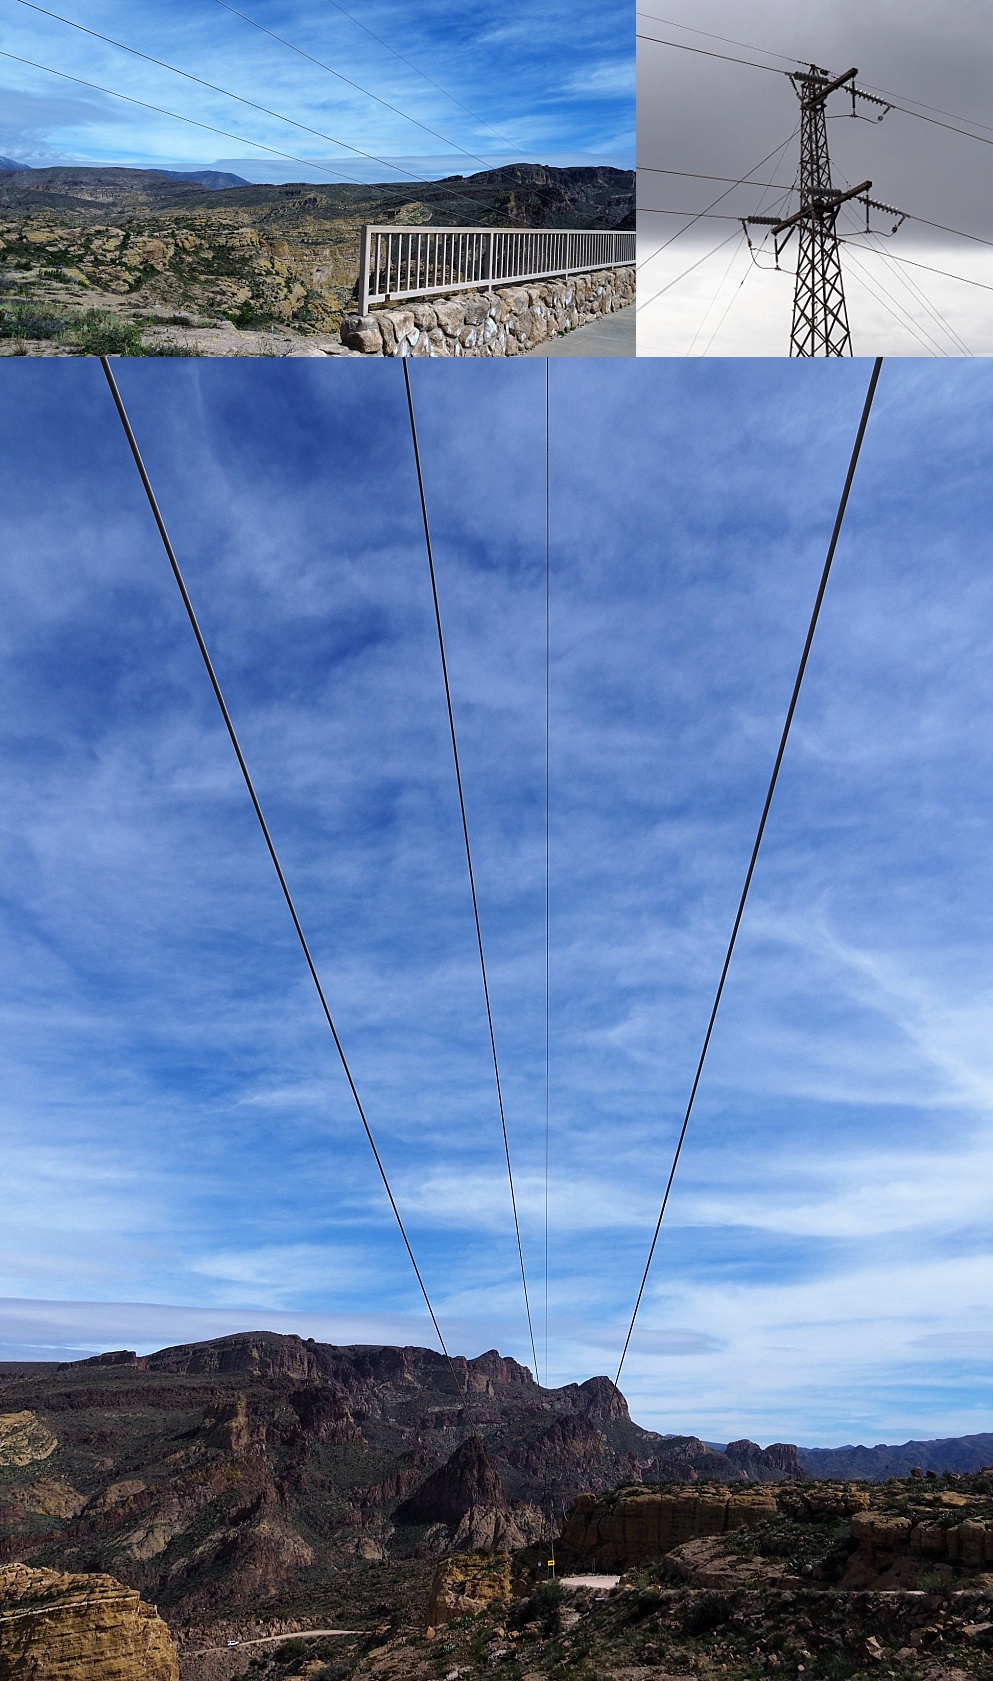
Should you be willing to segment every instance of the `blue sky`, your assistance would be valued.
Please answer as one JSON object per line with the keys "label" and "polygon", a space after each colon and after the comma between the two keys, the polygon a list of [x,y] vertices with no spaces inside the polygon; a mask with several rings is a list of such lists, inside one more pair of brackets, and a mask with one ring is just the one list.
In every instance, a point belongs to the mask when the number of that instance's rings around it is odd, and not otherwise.
{"label": "blue sky", "polygon": [[[991,1305],[991,628],[988,365],[905,361],[885,365],[845,531],[705,1078],[623,1384],[637,1419],[663,1429],[829,1445],[990,1429]],[[430,1341],[428,1327],[96,363],[7,364],[3,397],[2,998],[6,1195],[0,1287],[0,1333],[7,1350],[150,1346],[264,1324],[340,1341]],[[560,1382],[614,1370],[699,1046],[869,374],[866,362],[671,362],[551,364],[552,696],[551,1159],[548,1377]],[[528,1354],[399,367],[209,361],[118,364],[120,381],[431,1294],[453,1349]],[[543,1346],[543,439],[544,363],[412,367],[527,1260]]]}
{"label": "blue sky", "polygon": [[268,116],[14,1],[9,9],[3,45],[8,53],[205,125],[202,129],[6,58],[0,58],[4,114],[0,121],[0,154],[37,166],[77,163],[193,169],[218,166],[253,180],[391,180],[465,173],[520,159],[556,164],[599,163],[631,168],[634,155],[634,19],[628,0],[538,0],[518,8],[436,0],[412,8],[395,0],[355,0],[343,10],[332,0],[255,0],[232,8],[214,0],[167,0],[140,13],[120,0],[91,0],[47,9],[279,114]]}

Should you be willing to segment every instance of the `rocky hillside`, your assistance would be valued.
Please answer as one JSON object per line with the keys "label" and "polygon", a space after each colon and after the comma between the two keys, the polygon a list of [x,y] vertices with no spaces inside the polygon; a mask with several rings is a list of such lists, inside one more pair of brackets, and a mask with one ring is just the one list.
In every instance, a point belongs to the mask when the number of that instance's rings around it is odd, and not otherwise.
{"label": "rocky hillside", "polygon": [[564,169],[520,164],[438,182],[376,185],[296,184],[214,188],[152,170],[61,168],[0,171],[0,313],[26,314],[24,301],[50,310],[112,310],[130,321],[166,321],[175,316],[179,325],[235,324],[244,328],[281,323],[302,332],[336,333],[356,291],[361,227],[369,222],[455,226],[621,228],[634,227],[634,174],[604,167]]}
{"label": "rocky hillside", "polygon": [[993,1673],[993,1473],[977,1476],[917,1477],[880,1486],[792,1482],[749,1489],[631,1487],[576,1501],[556,1549],[563,1581],[550,1580],[540,1551],[449,1556],[436,1567],[424,1634],[370,1657],[362,1672],[383,1681],[430,1681],[431,1677],[474,1676],[504,1662],[535,1681],[567,1676],[599,1681],[671,1681],[688,1673],[718,1681],[752,1681],[776,1673],[805,1681],[864,1681],[867,1675],[905,1675],[909,1681],[970,1681]]}
{"label": "rocky hillside", "polygon": [[280,1616],[297,1616],[359,1576],[367,1563],[428,1577],[436,1557],[456,1547],[520,1548],[551,1529],[579,1492],[672,1478],[736,1484],[781,1475],[795,1449],[738,1443],[724,1455],[692,1437],[663,1437],[632,1422],[624,1398],[604,1376],[558,1389],[542,1389],[524,1367],[494,1351],[454,1364],[460,1388],[443,1356],[422,1348],[339,1347],[261,1332],[168,1349],[141,1359],[127,1350],[64,1366],[0,1367],[0,1558],[52,1569],[108,1571],[158,1605],[176,1628],[208,1623],[261,1606]]}

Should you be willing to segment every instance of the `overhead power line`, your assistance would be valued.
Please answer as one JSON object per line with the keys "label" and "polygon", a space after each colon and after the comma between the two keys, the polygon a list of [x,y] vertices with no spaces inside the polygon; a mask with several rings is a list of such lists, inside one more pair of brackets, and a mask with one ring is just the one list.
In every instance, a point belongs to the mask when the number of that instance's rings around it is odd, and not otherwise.
{"label": "overhead power line", "polygon": [[458,1393],[466,1393],[448,1350],[416,1259],[333,1019],[327,999],[229,712],[171,541],[108,358],[102,355],[100,361],[161,540],[188,617],[217,703],[256,815],[274,869],[350,1090],[432,1324],[450,1368]]}
{"label": "overhead power line", "polygon": [[738,186],[749,184],[749,178],[772,158],[783,153],[798,131],[795,127],[785,141],[771,151],[744,175],[733,182],[707,206],[704,211],[697,213],[689,213],[691,218],[686,227],[677,231],[673,238],[657,248],[645,259],[637,265],[639,272],[643,268],[678,238],[684,234],[695,221],[705,217]]}
{"label": "overhead power line", "polygon": [[[35,0],[17,0],[21,5],[61,22],[79,31],[153,64],[181,77],[238,102],[305,132],[334,144],[340,146],[358,156],[364,157],[388,169],[392,169],[413,180],[424,179],[411,172],[403,169],[398,165],[350,144],[308,125],[303,124],[272,109],[261,105],[256,102],[175,66],[99,32],[38,5]],[[459,154],[469,157],[478,162],[486,162],[457,147]],[[386,107],[404,117],[406,113],[398,112],[395,106]],[[440,139],[445,138],[430,130],[425,130]],[[379,99],[376,95],[368,94],[372,99]],[[416,123],[417,119],[409,118],[405,119]],[[364,89],[358,89],[365,94],[369,92]],[[386,101],[378,100],[381,104],[386,105]],[[354,87],[358,88],[358,84],[350,83]],[[417,126],[424,128],[423,124],[417,123]],[[224,0],[217,1],[223,4]]]}
{"label": "overhead power line", "polygon": [[738,236],[733,232],[717,246],[705,253],[673,280],[668,282],[643,303],[636,304],[636,311],[640,312],[647,308],[659,298],[678,284],[703,263],[716,254]]}
{"label": "overhead power line", "polygon": [[[730,213],[715,213],[708,210],[697,212],[690,209],[675,209],[638,205],[638,213],[683,216],[693,220],[706,219],[741,220]],[[993,241],[925,219],[908,212],[900,211],[901,216],[906,220],[919,223],[992,248]],[[785,192],[795,191],[792,187],[786,188],[779,184],[746,181],[744,185],[777,188]],[[705,176],[698,178],[719,181],[731,178]],[[653,171],[659,173],[685,173],[666,171]],[[639,170],[651,167],[639,165]],[[858,230],[852,230],[852,235],[857,234]],[[734,182],[736,186],[742,183]]]}
{"label": "overhead power line", "polygon": [[229,4],[227,0],[215,0],[215,2],[259,31],[338,79],[424,131],[452,148],[457,155],[466,157],[489,168],[488,160],[472,153],[364,87],[258,22]]}
{"label": "overhead power line", "polygon": [[[739,184],[739,179],[695,172],[667,169],[640,163],[636,164],[638,172],[656,173],[683,178]],[[793,184],[763,182],[747,180],[746,184],[759,187],[792,191]]]}
{"label": "overhead power line", "polygon": [[413,401],[407,358],[402,359],[411,435],[440,655],[464,842],[494,1073],[529,1334],[534,1362],[535,1382],[539,1381],[539,1370],[528,1290],[495,1036],[470,842],[451,691],[443,632]]}
{"label": "overhead power line", "polygon": [[[657,37],[638,31],[637,39],[700,55],[757,69],[782,76],[790,74],[774,67],[720,53]],[[939,121],[937,117],[925,115],[895,101],[890,104],[891,109],[983,143],[993,146],[993,138],[988,138],[947,122]],[[799,60],[790,62],[805,62]],[[971,119],[961,119],[967,122]]]}
{"label": "overhead power line", "polygon": [[704,1067],[733,953],[773,799],[841,530],[883,362],[880,356],[875,360],[849,465],[797,672],[773,769],[762,811],[692,1086],[648,1256],[615,1378],[617,1386],[630,1344]]}
{"label": "overhead power line", "polygon": [[0,48],[0,55],[57,77],[171,118],[249,146],[253,149],[317,170],[335,180],[357,185],[365,184],[353,177],[310,160],[277,149],[235,133],[119,92],[68,73],[12,53]]}
{"label": "overhead power line", "polygon": [[[661,17],[657,14],[639,10],[637,15],[695,34],[777,58],[792,64],[808,64],[810,59],[800,59],[750,43],[717,35],[677,21]],[[939,115],[953,117],[955,121],[969,124],[973,127],[993,132],[993,125],[982,123],[977,120],[931,106],[908,95],[896,94],[873,84],[863,84],[869,91],[884,95],[887,99],[904,100],[908,104]]]}
{"label": "overhead power line", "polygon": [[411,61],[393,47],[353,14],[340,5],[338,0],[327,0],[327,3],[347,18],[432,87],[441,93],[482,126],[497,137],[508,142],[514,149],[518,149],[518,142],[481,118],[448,90],[437,83]]}
{"label": "overhead power line", "polygon": [[[249,146],[254,150],[302,165],[306,170],[315,170],[331,179],[358,186],[369,185],[359,178],[311,159],[292,154],[154,104],[1,49],[0,55],[87,88]],[[464,202],[491,205],[491,201],[480,199],[470,186],[454,187],[414,173],[396,164],[316,130],[219,86],[143,53],[109,37],[97,37],[135,56],[146,59],[188,80],[196,82],[237,102],[251,107],[291,126],[340,146],[356,156],[363,157],[418,183],[431,186],[441,195],[454,195]],[[54,13],[47,14],[87,34],[97,33]],[[18,0],[33,9],[42,10],[31,0]],[[404,182],[387,182],[382,185],[402,186]]]}
{"label": "overhead power line", "polygon": [[782,59],[788,63],[801,64],[807,61],[799,59],[732,38],[728,38],[662,17],[657,14],[646,12],[639,9],[637,15],[711,39],[734,45]]}
{"label": "overhead power line", "polygon": [[[977,280],[934,268],[893,252],[886,252],[889,260],[926,271],[989,291],[993,291],[993,285]],[[871,252],[873,247],[863,247],[864,251]]]}
{"label": "overhead power line", "polygon": [[545,895],[544,948],[545,1112],[544,1212],[544,1327],[545,1387],[549,1386],[548,1359],[549,1210],[550,1124],[550,582],[550,358],[545,358],[545,697]]}
{"label": "overhead power line", "polygon": [[781,76],[786,74],[775,67],[759,64],[751,60],[746,60],[682,43],[655,37],[651,35],[637,32],[637,38],[698,55],[759,69]]}

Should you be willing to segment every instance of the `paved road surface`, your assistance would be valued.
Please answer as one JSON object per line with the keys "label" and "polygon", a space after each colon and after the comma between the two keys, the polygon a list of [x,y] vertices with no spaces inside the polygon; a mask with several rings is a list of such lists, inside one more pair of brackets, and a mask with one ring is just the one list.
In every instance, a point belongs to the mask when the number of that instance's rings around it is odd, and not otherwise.
{"label": "paved road surface", "polygon": [[531,356],[615,357],[620,356],[634,356],[636,352],[635,327],[635,306],[628,305],[606,317],[588,324],[538,347],[527,354]]}
{"label": "paved road surface", "polygon": [[565,1589],[593,1588],[603,1592],[607,1592],[616,1587],[620,1579],[619,1575],[597,1573],[563,1576],[558,1578],[564,1590]]}

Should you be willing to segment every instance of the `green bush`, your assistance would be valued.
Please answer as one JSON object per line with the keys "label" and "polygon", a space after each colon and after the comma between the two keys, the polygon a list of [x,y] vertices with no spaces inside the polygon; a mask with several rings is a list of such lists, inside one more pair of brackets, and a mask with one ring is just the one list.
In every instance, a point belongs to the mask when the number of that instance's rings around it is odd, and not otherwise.
{"label": "green bush", "polygon": [[66,326],[65,317],[53,315],[30,307],[7,306],[0,308],[0,338],[22,338],[38,340],[50,340],[59,336]]}
{"label": "green bush", "polygon": [[72,331],[72,339],[82,354],[98,356],[107,355],[140,356],[145,354],[140,328],[133,322],[124,321],[116,317],[92,315],[84,318]]}
{"label": "green bush", "polygon": [[684,1620],[685,1632],[690,1635],[703,1635],[724,1624],[729,1620],[734,1607],[728,1596],[719,1592],[704,1593],[687,1607]]}

